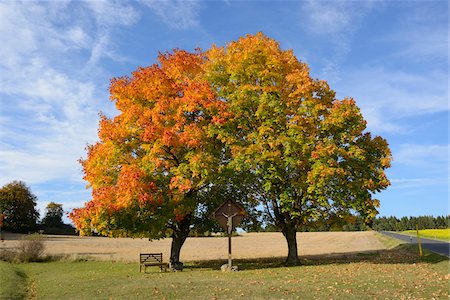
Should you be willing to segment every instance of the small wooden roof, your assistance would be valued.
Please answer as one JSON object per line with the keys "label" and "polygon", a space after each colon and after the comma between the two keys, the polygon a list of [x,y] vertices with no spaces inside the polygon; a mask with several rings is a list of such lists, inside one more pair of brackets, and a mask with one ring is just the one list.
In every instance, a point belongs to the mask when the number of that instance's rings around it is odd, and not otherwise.
{"label": "small wooden roof", "polygon": [[243,218],[246,214],[245,210],[242,205],[230,199],[227,200],[220,206],[214,211],[214,215],[217,220],[223,229],[228,230],[228,226],[227,224],[229,216],[233,216],[232,221],[232,229],[239,225]]}

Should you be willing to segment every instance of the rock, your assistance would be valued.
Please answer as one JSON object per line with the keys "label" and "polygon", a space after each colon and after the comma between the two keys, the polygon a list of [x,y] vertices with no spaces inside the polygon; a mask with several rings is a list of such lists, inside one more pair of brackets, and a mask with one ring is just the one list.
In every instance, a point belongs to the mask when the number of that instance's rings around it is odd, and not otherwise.
{"label": "rock", "polygon": [[238,266],[231,266],[231,270],[228,265],[229,264],[226,264],[222,265],[220,269],[221,269],[222,272],[234,271],[238,271]]}

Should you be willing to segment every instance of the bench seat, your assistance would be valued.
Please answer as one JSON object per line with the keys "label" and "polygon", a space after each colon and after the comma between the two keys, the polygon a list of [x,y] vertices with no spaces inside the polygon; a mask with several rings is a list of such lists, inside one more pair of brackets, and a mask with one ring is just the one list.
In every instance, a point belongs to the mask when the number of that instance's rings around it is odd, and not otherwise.
{"label": "bench seat", "polygon": [[164,262],[163,263],[163,258],[162,253],[140,253],[140,271],[141,273],[143,268],[144,269],[144,273],[146,272],[146,268],[149,266],[159,266],[162,273],[163,268],[165,272],[169,268],[169,264]]}

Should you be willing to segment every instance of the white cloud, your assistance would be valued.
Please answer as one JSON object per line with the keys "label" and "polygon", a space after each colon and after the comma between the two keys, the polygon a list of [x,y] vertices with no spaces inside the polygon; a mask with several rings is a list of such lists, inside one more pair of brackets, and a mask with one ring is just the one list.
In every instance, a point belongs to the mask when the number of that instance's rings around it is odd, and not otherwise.
{"label": "white cloud", "polygon": [[368,123],[369,128],[377,131],[394,132],[411,129],[399,124],[401,118],[415,116],[420,116],[435,113],[448,111],[447,84],[447,74],[443,72],[437,71],[425,73],[410,73],[398,70],[386,70],[381,67],[366,67],[343,75],[344,77],[339,83],[337,90],[339,98],[346,97],[353,97],[361,108],[362,112]]}
{"label": "white cloud", "polygon": [[142,0],[141,2],[148,7],[151,8],[154,12],[168,27],[181,30],[186,29],[198,27],[200,25],[198,16],[201,8],[200,2],[195,0],[190,1],[176,0]]}
{"label": "white cloud", "polygon": [[81,49],[86,48],[88,48],[91,43],[92,43],[92,39],[81,27],[77,25],[78,26],[71,27],[67,29],[64,35],[72,44]]}
{"label": "white cloud", "polygon": [[98,25],[103,27],[120,26],[128,26],[132,25],[137,22],[140,16],[137,10],[131,6],[126,4],[122,1],[114,1],[101,0],[97,1],[90,1],[86,2],[87,6],[91,9],[96,20]]}
{"label": "white cloud", "polygon": [[312,0],[303,2],[302,11],[302,15],[306,20],[301,24],[306,27],[308,31],[314,34],[321,34],[332,35],[344,32],[353,32],[358,27],[359,23],[366,13],[373,7],[373,1],[325,1]]}
{"label": "white cloud", "polygon": [[124,61],[126,59],[118,54],[114,51],[114,45],[112,41],[112,33],[116,27],[130,26],[137,22],[140,18],[139,12],[132,6],[120,1],[111,1],[101,0],[99,1],[88,1],[86,4],[92,14],[94,21],[95,19],[96,29],[94,36],[94,42],[91,48],[91,52],[88,64],[89,66],[96,65],[102,57],[108,58],[114,61]]}
{"label": "white cloud", "polygon": [[[43,184],[58,180],[80,183],[82,179],[81,168],[77,160],[85,154],[85,144],[96,142],[98,110],[112,110],[106,92],[97,87],[107,85],[109,78],[102,75],[102,67],[98,64],[102,58],[116,59],[120,57],[114,53],[113,36],[118,28],[133,24],[139,17],[133,7],[121,2],[91,1],[87,2],[0,2],[0,36],[2,47],[0,47],[0,113],[0,164],[1,172],[0,185],[13,180],[23,180],[30,184]],[[100,71],[85,74],[85,70],[94,68]]]}
{"label": "white cloud", "polygon": [[447,169],[448,161],[449,145],[430,145],[408,144],[403,144],[393,155],[394,159],[394,163],[404,165],[411,167],[417,167],[442,170]]}

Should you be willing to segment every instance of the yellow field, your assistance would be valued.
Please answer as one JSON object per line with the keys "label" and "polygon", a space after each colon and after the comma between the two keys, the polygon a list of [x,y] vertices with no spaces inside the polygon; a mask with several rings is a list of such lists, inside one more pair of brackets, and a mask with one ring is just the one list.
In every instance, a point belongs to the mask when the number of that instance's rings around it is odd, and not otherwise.
{"label": "yellow field", "polygon": [[[419,233],[420,237],[430,238],[435,239],[450,241],[450,228],[446,228],[448,229],[431,229],[419,230]],[[414,230],[409,230],[407,231],[402,232],[409,235],[416,235],[416,231]]]}

